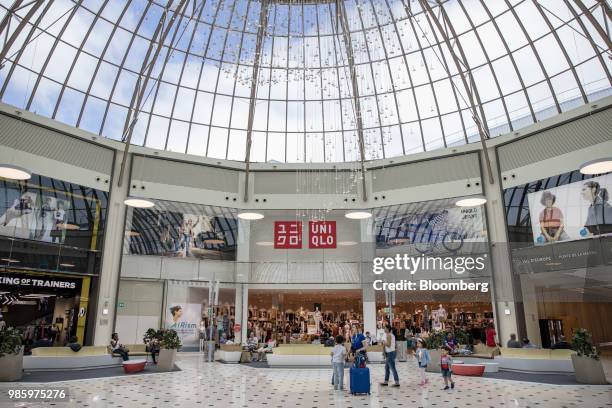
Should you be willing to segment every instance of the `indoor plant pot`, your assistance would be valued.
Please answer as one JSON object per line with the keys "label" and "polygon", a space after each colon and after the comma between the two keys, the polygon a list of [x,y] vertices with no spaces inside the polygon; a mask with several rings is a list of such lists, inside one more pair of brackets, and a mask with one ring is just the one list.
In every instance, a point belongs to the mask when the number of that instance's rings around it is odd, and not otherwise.
{"label": "indoor plant pot", "polygon": [[571,357],[573,366],[575,371],[575,377],[577,382],[585,384],[608,384],[605,375],[601,361],[593,358],[582,355],[573,354]]}
{"label": "indoor plant pot", "polygon": [[171,329],[167,330],[161,329],[158,334],[160,341],[160,349],[157,366],[160,370],[169,371],[173,369],[176,357],[177,349],[181,347],[181,343],[176,331]]}
{"label": "indoor plant pot", "polygon": [[157,360],[157,366],[159,370],[166,371],[171,371],[174,367],[176,357],[177,349],[171,349],[161,348]]}
{"label": "indoor plant pot", "polygon": [[576,381],[580,383],[589,384],[608,384],[598,352],[592,343],[592,338],[591,333],[582,328],[575,331],[572,341],[572,348],[578,353],[571,356],[572,362],[574,368]]}
{"label": "indoor plant pot", "polygon": [[430,349],[428,350],[430,357],[430,362],[426,368],[426,372],[429,372],[440,373],[441,371],[440,365],[441,349]]}
{"label": "indoor plant pot", "polygon": [[19,331],[12,328],[8,328],[0,332],[0,381],[17,381],[22,378],[23,370],[23,352],[22,339]]}

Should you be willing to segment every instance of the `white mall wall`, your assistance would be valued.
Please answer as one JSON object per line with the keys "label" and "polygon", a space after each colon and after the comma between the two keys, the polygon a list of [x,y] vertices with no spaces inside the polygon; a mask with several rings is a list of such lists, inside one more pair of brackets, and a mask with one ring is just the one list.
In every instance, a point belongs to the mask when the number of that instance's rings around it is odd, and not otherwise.
{"label": "white mall wall", "polygon": [[[29,167],[33,172],[98,189],[112,192],[106,229],[102,272],[96,317],[96,344],[106,344],[111,328],[125,323],[115,318],[115,310],[111,306],[109,315],[102,316],[100,310],[105,301],[115,306],[119,276],[132,279],[165,279],[245,281],[245,263],[120,256],[125,213],[121,198],[126,193],[152,198],[258,210],[269,209],[321,208],[321,202],[340,210],[371,207],[480,194],[485,180],[480,173],[479,143],[397,158],[367,162],[366,183],[368,202],[362,202],[361,182],[347,196],[336,194],[300,194],[292,180],[296,170],[321,168],[320,177],[334,177],[336,172],[354,168],[354,164],[287,164],[253,163],[249,183],[249,201],[244,203],[244,163],[222,161],[132,146],[131,151],[136,163],[128,176],[129,191],[118,193],[116,185],[117,157],[123,149],[123,144],[0,103],[0,145],[0,160]],[[492,169],[499,188],[486,191],[490,201],[486,208],[497,213],[489,217],[489,229],[496,232],[491,239],[491,245],[504,241],[506,227],[499,209],[502,202],[501,189],[576,169],[580,162],[612,152],[611,111],[612,97],[608,97],[511,133],[486,141],[491,151],[499,156],[499,168]],[[238,259],[242,262],[267,259],[256,254],[260,250],[244,243]],[[508,258],[502,254],[497,254],[496,273],[507,280],[511,271]],[[355,257],[355,248],[345,248],[325,257],[339,263]],[[34,137],[33,143],[20,144],[19,139]],[[515,327],[516,315],[509,317],[508,327]],[[301,254],[294,259],[318,258],[309,254]],[[355,233],[351,226],[342,227],[349,236]],[[266,188],[272,180],[279,180],[273,189]],[[256,242],[258,227],[248,242]],[[246,290],[241,300],[244,305],[248,298]],[[165,168],[162,178],[156,169]],[[507,330],[503,329],[499,333],[506,338]],[[337,280],[346,278],[343,271]]]}

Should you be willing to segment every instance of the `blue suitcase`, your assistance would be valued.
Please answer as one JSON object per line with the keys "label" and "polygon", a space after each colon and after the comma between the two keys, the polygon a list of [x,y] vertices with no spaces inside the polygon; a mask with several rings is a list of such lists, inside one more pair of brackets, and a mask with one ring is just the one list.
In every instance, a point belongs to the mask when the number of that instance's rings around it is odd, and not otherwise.
{"label": "blue suitcase", "polygon": [[350,367],[350,393],[354,395],[355,394],[370,394],[370,375],[369,368],[362,368]]}

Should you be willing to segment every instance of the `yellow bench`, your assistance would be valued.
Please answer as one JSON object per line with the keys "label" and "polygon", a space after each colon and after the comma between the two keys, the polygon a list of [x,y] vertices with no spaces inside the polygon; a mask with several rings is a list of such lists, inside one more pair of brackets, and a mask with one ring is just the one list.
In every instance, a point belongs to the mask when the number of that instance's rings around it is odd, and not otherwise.
{"label": "yellow bench", "polygon": [[74,352],[68,347],[39,347],[32,349],[32,356],[47,357],[64,357],[85,356],[89,356],[104,355],[108,354],[107,347],[105,346],[83,346],[78,352]]}
{"label": "yellow bench", "polygon": [[[126,344],[123,346],[127,347],[129,356],[146,356],[150,354],[150,353],[146,351],[146,346],[143,344]],[[107,348],[107,353],[111,354],[111,350],[109,345]],[[116,353],[112,353],[113,356],[120,356],[120,355]]]}
{"label": "yellow bench", "polygon": [[571,355],[576,352],[572,350],[562,349],[554,350],[550,349],[518,348],[501,348],[501,356],[506,357],[518,358],[537,359],[549,359],[560,360],[571,359]]}
{"label": "yellow bench", "polygon": [[273,354],[278,355],[328,355],[332,352],[330,347],[324,347],[323,345],[301,344],[299,345],[286,345],[279,347],[273,348]]}

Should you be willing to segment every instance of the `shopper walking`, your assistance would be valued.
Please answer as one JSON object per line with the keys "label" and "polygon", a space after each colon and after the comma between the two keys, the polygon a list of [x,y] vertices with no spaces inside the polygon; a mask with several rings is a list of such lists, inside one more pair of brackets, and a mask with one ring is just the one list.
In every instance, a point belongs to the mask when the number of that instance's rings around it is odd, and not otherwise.
{"label": "shopper walking", "polygon": [[430,362],[430,358],[428,350],[424,347],[423,340],[419,339],[417,341],[416,357],[418,365],[420,377],[421,380],[418,385],[424,385],[428,383],[425,372],[427,367]]}
{"label": "shopper walking", "polygon": [[444,390],[449,390],[449,381],[450,383],[450,388],[454,390],[455,384],[452,378],[452,358],[449,354],[449,349],[444,347],[441,351],[440,364],[442,377],[443,377],[445,385]]}
{"label": "shopper walking", "polygon": [[333,384],[335,390],[342,390],[343,388],[344,364],[346,357],[347,352],[344,346],[344,340],[343,336],[339,335],[336,338],[336,343],[330,354],[332,359],[333,373]]}
{"label": "shopper walking", "polygon": [[399,387],[399,377],[395,366],[396,352],[396,341],[395,337],[391,332],[390,326],[386,326],[384,330],[383,343],[386,357],[385,364],[385,380],[380,384],[387,387],[391,371],[393,373],[394,381],[393,387]]}

